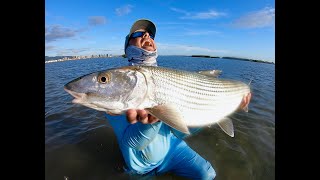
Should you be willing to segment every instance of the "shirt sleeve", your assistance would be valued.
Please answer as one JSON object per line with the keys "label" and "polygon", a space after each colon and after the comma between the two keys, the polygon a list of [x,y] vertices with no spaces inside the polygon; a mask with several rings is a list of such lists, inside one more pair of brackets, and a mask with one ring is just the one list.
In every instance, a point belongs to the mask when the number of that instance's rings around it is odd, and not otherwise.
{"label": "shirt sleeve", "polygon": [[196,134],[202,130],[203,130],[203,127],[189,127],[189,130],[190,134],[186,134],[177,130],[173,128],[171,128],[171,130],[176,137],[181,139],[185,139],[189,137],[191,137],[191,136]]}
{"label": "shirt sleeve", "polygon": [[139,122],[132,124],[128,123],[125,115],[121,115],[113,116],[106,113],[105,114],[105,115],[108,121],[113,128],[116,135],[118,139],[119,144],[122,145],[129,146],[129,147],[134,149],[141,150],[145,148],[155,137],[158,133],[162,123],[161,121],[151,124],[143,124]]}

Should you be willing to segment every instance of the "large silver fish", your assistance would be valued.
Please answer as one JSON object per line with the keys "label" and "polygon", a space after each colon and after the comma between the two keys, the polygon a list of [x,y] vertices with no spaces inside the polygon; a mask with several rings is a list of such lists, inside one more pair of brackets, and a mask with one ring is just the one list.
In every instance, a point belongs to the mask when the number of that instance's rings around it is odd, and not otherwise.
{"label": "large silver fish", "polygon": [[234,136],[234,131],[232,121],[227,117],[240,108],[247,110],[251,95],[249,85],[239,81],[216,78],[217,73],[213,73],[213,71],[206,71],[192,72],[161,67],[143,66],[128,66],[126,67],[114,68],[102,71],[91,73],[80,77],[66,84],[63,88],[75,98],[72,102],[80,104],[96,110],[103,111],[114,114],[120,114],[124,113],[129,109],[146,109],[149,113],[158,118],[168,125],[182,132],[189,134],[189,127],[200,127],[218,123],[222,130],[232,137]]}

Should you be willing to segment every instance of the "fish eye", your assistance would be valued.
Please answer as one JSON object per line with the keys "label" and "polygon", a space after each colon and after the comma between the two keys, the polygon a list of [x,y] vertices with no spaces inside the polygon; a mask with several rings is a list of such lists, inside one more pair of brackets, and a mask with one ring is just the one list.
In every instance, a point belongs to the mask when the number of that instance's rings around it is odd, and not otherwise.
{"label": "fish eye", "polygon": [[101,73],[99,74],[97,79],[99,83],[105,84],[110,82],[111,78],[111,74],[109,73]]}

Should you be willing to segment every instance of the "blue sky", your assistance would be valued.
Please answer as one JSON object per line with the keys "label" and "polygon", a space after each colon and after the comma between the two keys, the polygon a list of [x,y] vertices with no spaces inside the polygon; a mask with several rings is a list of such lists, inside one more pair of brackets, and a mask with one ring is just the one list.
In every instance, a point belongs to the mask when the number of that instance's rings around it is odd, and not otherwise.
{"label": "blue sky", "polygon": [[149,1],[141,0],[137,1],[131,0],[115,0],[111,1],[107,0],[45,0],[45,56],[107,54],[118,55],[125,54],[123,49],[125,37],[127,35],[132,24],[137,19],[144,18],[152,20],[157,26],[156,40],[159,55],[187,55],[198,54],[216,56],[233,56],[263,60],[275,62],[275,4],[274,0],[194,0],[156,0]]}

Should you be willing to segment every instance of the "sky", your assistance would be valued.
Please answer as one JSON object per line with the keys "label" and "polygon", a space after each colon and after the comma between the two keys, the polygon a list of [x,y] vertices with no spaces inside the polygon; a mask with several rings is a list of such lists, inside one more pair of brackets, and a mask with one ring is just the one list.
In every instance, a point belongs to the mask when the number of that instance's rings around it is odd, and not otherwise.
{"label": "sky", "polygon": [[125,54],[123,49],[125,38],[134,22],[140,18],[148,19],[155,23],[157,30],[155,39],[157,46],[158,55],[192,55],[229,56],[269,61],[275,63],[275,0],[175,0],[153,0],[149,1],[141,0],[138,1],[132,0],[45,0],[45,56],[72,56],[105,54],[118,55]]}

